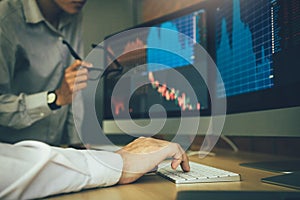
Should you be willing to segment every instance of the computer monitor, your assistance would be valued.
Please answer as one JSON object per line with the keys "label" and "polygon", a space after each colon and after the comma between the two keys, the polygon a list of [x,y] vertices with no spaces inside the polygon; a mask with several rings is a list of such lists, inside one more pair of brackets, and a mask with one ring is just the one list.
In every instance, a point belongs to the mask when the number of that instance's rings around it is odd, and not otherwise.
{"label": "computer monitor", "polygon": [[215,44],[214,57],[225,84],[228,107],[228,113],[225,126],[223,130],[224,134],[241,136],[299,136],[299,130],[300,126],[297,125],[297,119],[300,113],[300,96],[296,91],[300,84],[300,80],[298,75],[300,71],[297,56],[300,46],[300,29],[299,25],[300,20],[299,9],[299,1],[265,0],[252,2],[241,0],[225,0],[216,5],[215,12]]}
{"label": "computer monitor", "polygon": [[[214,10],[215,16],[215,20],[214,31],[215,35],[214,46],[214,57],[226,88],[227,112],[226,122],[222,134],[240,136],[251,136],[300,137],[300,127],[297,123],[300,113],[300,96],[297,91],[300,85],[300,79],[298,75],[300,71],[297,56],[300,49],[300,5],[299,1],[269,0],[254,1],[240,0],[224,0],[217,3]],[[291,172],[290,167],[297,171],[299,170],[298,161],[284,159],[273,162],[266,161],[257,163],[242,163],[242,165],[272,171],[280,166],[281,172]],[[277,184],[282,184],[286,181],[297,180],[297,176],[292,175],[287,177],[284,176]],[[221,90],[216,87],[217,98],[222,98],[222,93],[218,94]]]}
{"label": "computer monitor", "polygon": [[[121,96],[113,96],[112,92],[119,79],[115,77],[107,77],[104,82],[104,100],[103,129],[106,134],[122,134],[123,132],[117,125],[113,114],[119,115],[118,120],[125,122],[129,119],[122,119],[122,112],[130,113],[130,118],[140,125],[147,125],[149,121],[149,105],[158,104],[163,105],[167,112],[167,121],[159,134],[171,134],[177,131],[180,120],[180,114],[184,111],[190,119],[201,118],[201,125],[197,131],[199,135],[206,134],[211,115],[211,99],[219,100],[226,99],[227,103],[226,120],[221,134],[233,136],[269,136],[300,137],[300,127],[298,123],[300,114],[300,96],[298,90],[300,83],[299,74],[300,70],[297,57],[300,51],[300,35],[299,0],[267,0],[253,1],[243,0],[207,0],[193,6],[131,28],[148,27],[148,33],[140,34],[147,37],[138,38],[138,33],[131,35],[126,38],[122,37],[122,41],[108,40],[116,34],[107,37],[106,47],[121,56],[117,58],[124,67],[124,73],[142,64],[145,68],[139,68],[127,79],[132,88],[138,88],[130,97],[129,106],[124,107]],[[153,52],[147,48],[157,40],[151,33],[152,27],[161,27],[181,32],[196,41],[204,47],[215,62],[223,80],[225,91],[222,87],[221,79],[215,76],[216,72],[207,66],[204,73],[209,79],[208,84],[214,85],[215,91],[209,94],[204,76],[189,76],[195,74],[190,64],[199,56],[193,49],[192,44],[186,44],[180,40],[175,41],[168,37],[162,38],[161,42],[172,43],[178,43],[180,47],[191,46],[190,56],[192,60],[187,63],[162,52]],[[170,68],[175,69],[189,81],[199,101],[184,101],[190,103],[184,104],[180,101],[189,95],[167,75]],[[149,84],[142,87],[136,87],[141,81],[157,79],[165,80],[169,85],[164,85],[164,82],[158,82],[157,86]],[[144,49],[125,54],[121,53],[126,47],[143,45]],[[147,62],[156,62],[171,66],[169,68],[160,67],[156,68],[147,67]],[[153,114],[154,120],[160,120],[159,115]],[[174,88],[174,92],[170,95],[172,89],[166,94],[167,88]],[[170,96],[177,94],[176,98]],[[168,56],[172,59],[165,60]]]}
{"label": "computer monitor", "polygon": [[[125,124],[132,119],[138,124],[142,126],[148,126],[151,114],[152,121],[160,122],[163,118],[167,118],[166,122],[162,128],[156,133],[163,134],[173,134],[177,132],[180,122],[177,122],[183,115],[190,118],[204,116],[209,116],[211,112],[209,95],[205,81],[208,81],[208,62],[205,56],[196,54],[200,51],[195,46],[200,44],[203,51],[207,46],[208,42],[207,29],[207,18],[206,3],[201,4],[137,26],[109,36],[105,39],[105,46],[114,55],[121,55],[116,58],[124,67],[123,74],[118,77],[114,76],[107,77],[104,82],[104,106],[105,104],[103,126],[104,132],[108,134],[121,133],[125,132],[116,125],[116,120]],[[116,83],[120,82],[120,78],[124,81],[123,85],[128,85],[128,89],[119,90],[115,93]],[[139,130],[135,133],[145,135],[149,135],[154,134],[147,129]],[[196,63],[202,63],[201,75],[192,65]],[[162,112],[156,105],[163,106],[166,113]],[[125,78],[123,76],[131,71],[133,72]],[[128,132],[132,133],[135,129],[131,128]],[[112,60],[107,59],[108,63]],[[128,35],[125,31],[129,31]]]}

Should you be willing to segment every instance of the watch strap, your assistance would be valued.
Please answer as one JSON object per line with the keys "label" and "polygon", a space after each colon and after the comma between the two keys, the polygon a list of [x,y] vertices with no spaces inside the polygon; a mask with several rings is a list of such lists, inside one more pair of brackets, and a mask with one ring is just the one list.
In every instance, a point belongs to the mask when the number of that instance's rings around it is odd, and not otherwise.
{"label": "watch strap", "polygon": [[56,104],[57,96],[55,92],[56,91],[49,91],[47,95],[51,94],[51,93],[55,94],[55,99],[52,103],[48,103],[49,108],[52,110],[56,110],[62,107]]}

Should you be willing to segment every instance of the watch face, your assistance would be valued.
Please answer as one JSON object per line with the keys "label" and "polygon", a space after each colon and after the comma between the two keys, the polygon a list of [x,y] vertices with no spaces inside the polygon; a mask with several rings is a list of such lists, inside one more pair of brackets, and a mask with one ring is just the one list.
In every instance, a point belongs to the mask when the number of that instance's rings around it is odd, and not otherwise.
{"label": "watch face", "polygon": [[54,102],[56,98],[56,97],[55,93],[49,93],[47,97],[47,103],[50,104]]}

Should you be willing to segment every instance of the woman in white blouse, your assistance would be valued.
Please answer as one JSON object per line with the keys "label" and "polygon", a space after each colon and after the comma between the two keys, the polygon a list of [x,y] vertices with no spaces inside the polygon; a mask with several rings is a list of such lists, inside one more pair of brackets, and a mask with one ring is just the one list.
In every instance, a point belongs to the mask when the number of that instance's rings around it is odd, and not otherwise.
{"label": "woman in white blouse", "polygon": [[116,152],[110,152],[90,150],[78,150],[67,148],[52,147],[44,143],[35,141],[24,141],[14,145],[2,143],[0,143],[0,199],[26,199],[39,198],[51,195],[77,191],[88,188],[110,186],[116,184],[122,184],[131,183],[135,181],[143,175],[158,166],[158,164],[167,158],[174,158],[171,164],[174,169],[180,165],[185,172],[190,170],[188,159],[183,149],[177,144],[151,138],[145,138],[141,137]]}

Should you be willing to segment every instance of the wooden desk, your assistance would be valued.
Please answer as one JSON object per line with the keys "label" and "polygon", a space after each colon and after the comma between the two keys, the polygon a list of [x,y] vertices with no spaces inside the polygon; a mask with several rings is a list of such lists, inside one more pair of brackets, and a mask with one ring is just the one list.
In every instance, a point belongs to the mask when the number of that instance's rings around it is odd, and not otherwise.
{"label": "wooden desk", "polygon": [[230,182],[208,183],[186,184],[177,185],[155,174],[146,175],[133,184],[112,186],[112,187],[92,189],[70,194],[60,195],[48,198],[52,200],[67,200],[71,199],[84,200],[108,199],[113,200],[124,199],[161,200],[176,199],[176,195],[178,191],[189,190],[245,190],[252,191],[250,190],[265,191],[300,191],[284,187],[260,182],[260,178],[277,175],[277,173],[270,172],[239,166],[240,163],[245,162],[251,162],[271,160],[281,159],[280,158],[268,155],[246,153],[244,152],[234,153],[227,150],[219,150],[216,151],[216,156],[211,156],[201,159],[197,156],[190,157],[191,161],[199,162],[205,164],[227,170],[235,172],[240,174],[242,180],[239,182]]}

